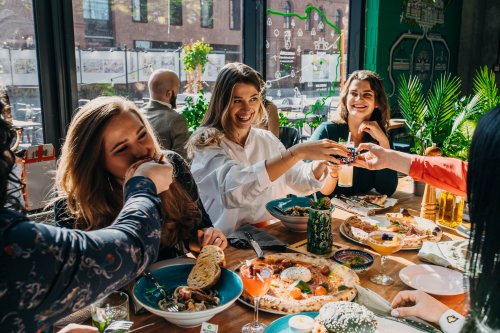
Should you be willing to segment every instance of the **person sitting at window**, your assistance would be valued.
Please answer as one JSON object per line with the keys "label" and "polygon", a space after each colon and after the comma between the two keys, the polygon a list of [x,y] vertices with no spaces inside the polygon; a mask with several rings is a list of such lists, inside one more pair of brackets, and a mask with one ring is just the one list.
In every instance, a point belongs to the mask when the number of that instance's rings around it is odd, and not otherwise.
{"label": "person sitting at window", "polygon": [[123,207],[108,227],[92,233],[66,229],[31,221],[14,195],[22,186],[21,182],[12,171],[16,159],[10,149],[15,132],[5,120],[0,119],[0,264],[2,268],[0,275],[0,332],[41,332],[49,329],[58,320],[88,305],[113,290],[122,287],[132,280],[157,258],[160,241],[161,222],[164,218],[160,199],[157,194],[168,190],[172,180],[173,167],[169,164],[160,164],[148,161],[140,161],[130,166],[125,172],[123,180]]}
{"label": "person sitting at window", "polygon": [[[338,108],[338,119],[322,123],[311,136],[311,140],[329,139],[337,141],[346,140],[350,137],[356,147],[363,142],[374,142],[385,148],[391,147],[387,134],[387,129],[390,116],[390,110],[387,97],[381,80],[376,73],[366,70],[352,72],[345,84],[340,96],[340,100]],[[398,181],[396,172],[388,169],[373,171],[355,167],[353,171],[352,187],[344,187],[336,186],[332,194],[356,195],[368,192],[374,188],[380,194],[392,195],[396,190]]]}
{"label": "person sitting at window", "polygon": [[[208,110],[199,129],[193,134],[188,142],[188,153],[193,159],[191,170],[200,189],[201,199],[210,216],[225,234],[229,234],[243,224],[255,224],[272,218],[264,206],[268,201],[292,194],[308,194],[320,190],[329,191],[334,181],[329,175],[325,161],[340,162],[331,154],[336,154],[346,157],[352,154],[348,149],[331,140],[301,143],[286,150],[276,136],[266,130],[254,128],[253,124],[260,122],[265,112],[261,97],[263,83],[256,71],[246,65],[239,63],[231,63],[224,66],[216,80]],[[301,160],[314,160],[311,164]]]}
{"label": "person sitting at window", "polygon": [[373,170],[389,168],[408,174],[417,180],[422,180],[433,186],[439,187],[460,195],[467,193],[471,226],[471,236],[468,247],[470,254],[466,268],[469,288],[469,316],[465,318],[422,291],[402,291],[392,300],[393,315],[402,317],[416,316],[439,325],[444,333],[467,332],[500,332],[500,326],[500,259],[500,242],[498,242],[498,218],[500,214],[500,177],[497,168],[500,163],[500,106],[497,106],[481,118],[474,132],[471,144],[468,163],[452,158],[410,155],[405,153],[393,151],[371,144],[361,144],[358,149],[367,151],[354,164]]}
{"label": "person sitting at window", "polygon": [[[122,206],[123,198],[122,186],[126,170],[133,164],[143,159],[158,156],[162,153],[150,125],[136,108],[135,104],[121,97],[99,97],[86,104],[75,116],[71,122],[58,164],[56,182],[62,198],[55,205],[56,220],[58,225],[86,230],[95,230],[108,226],[114,220]],[[174,167],[174,180],[168,191],[160,194],[166,215],[163,225],[162,242],[159,259],[165,259],[185,254],[189,250],[198,251],[200,247],[209,244],[217,245],[223,249],[227,246],[227,241],[222,232],[214,228],[211,221],[199,199],[198,189],[186,163],[178,154],[171,151],[165,151],[164,159]]]}
{"label": "person sitting at window", "polygon": [[179,79],[176,73],[170,70],[162,69],[158,69],[151,74],[148,83],[149,91],[151,99],[140,111],[150,123],[156,134],[162,148],[172,150],[179,154],[184,158],[186,158],[185,146],[189,137],[187,122],[185,118],[175,110],[176,106],[176,101],[179,90]]}

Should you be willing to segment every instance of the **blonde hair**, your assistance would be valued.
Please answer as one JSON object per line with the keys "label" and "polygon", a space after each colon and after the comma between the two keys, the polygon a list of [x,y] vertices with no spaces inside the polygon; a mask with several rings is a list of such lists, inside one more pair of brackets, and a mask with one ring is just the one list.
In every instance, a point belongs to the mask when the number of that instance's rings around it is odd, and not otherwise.
{"label": "blonde hair", "polygon": [[[232,126],[229,116],[228,110],[231,104],[235,85],[239,83],[244,83],[254,86],[261,95],[264,90],[264,83],[259,74],[253,68],[241,63],[228,63],[221,70],[216,80],[207,112],[204,117],[198,130],[194,132],[187,144],[188,156],[192,158],[195,151],[210,146],[220,146],[221,140],[225,136],[234,141],[236,138],[236,131]],[[253,120],[254,125],[260,123],[265,116],[265,109],[261,97],[261,102]]]}
{"label": "blonde hair", "polygon": [[[111,174],[104,168],[103,145],[104,128],[111,118],[123,112],[130,112],[137,116],[153,140],[155,151],[160,152],[161,148],[151,126],[138,111],[134,103],[120,97],[99,97],[92,100],[80,109],[71,122],[69,128],[59,161],[56,176],[56,183],[58,187],[58,199],[66,198],[67,207],[69,212],[75,219],[75,228],[86,230],[95,230],[111,225],[123,206],[123,191],[122,187]],[[182,184],[174,179],[168,191],[160,195],[167,218],[164,222],[162,237],[162,245],[172,245],[183,239],[187,239],[201,219],[201,212],[197,204],[198,198],[192,198]]]}
{"label": "blonde hair", "polygon": [[337,111],[338,114],[336,118],[332,118],[331,121],[339,123],[343,122],[347,123],[349,112],[347,108],[347,97],[351,83],[355,80],[363,81],[365,80],[369,82],[371,89],[374,90],[377,107],[373,112],[370,119],[377,122],[386,135],[389,124],[390,114],[390,109],[387,96],[384,89],[381,78],[374,72],[367,70],[359,70],[354,72],[350,75],[343,88],[340,95],[340,99]]}

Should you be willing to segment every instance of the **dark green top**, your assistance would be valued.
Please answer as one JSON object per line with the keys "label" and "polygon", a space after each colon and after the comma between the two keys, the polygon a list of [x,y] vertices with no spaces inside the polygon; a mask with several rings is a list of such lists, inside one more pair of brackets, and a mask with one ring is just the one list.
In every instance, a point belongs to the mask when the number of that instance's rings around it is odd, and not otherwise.
{"label": "dark green top", "polygon": [[[395,192],[398,183],[397,172],[389,169],[377,170],[370,170],[354,167],[353,174],[353,187],[343,187],[337,186],[332,194],[356,195],[366,193],[373,189],[382,194],[391,195]],[[330,139],[338,142],[339,138],[346,141],[348,137],[349,131],[347,124],[340,124],[329,122],[324,122],[315,130],[311,137],[311,140]]]}

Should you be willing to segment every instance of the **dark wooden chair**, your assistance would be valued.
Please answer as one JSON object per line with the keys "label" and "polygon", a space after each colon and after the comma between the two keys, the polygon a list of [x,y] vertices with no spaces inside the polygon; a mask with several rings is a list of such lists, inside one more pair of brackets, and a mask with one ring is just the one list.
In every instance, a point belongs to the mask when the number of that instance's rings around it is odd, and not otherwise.
{"label": "dark wooden chair", "polygon": [[296,128],[283,126],[279,128],[279,136],[280,140],[287,149],[298,143],[299,143],[300,137],[299,132]]}

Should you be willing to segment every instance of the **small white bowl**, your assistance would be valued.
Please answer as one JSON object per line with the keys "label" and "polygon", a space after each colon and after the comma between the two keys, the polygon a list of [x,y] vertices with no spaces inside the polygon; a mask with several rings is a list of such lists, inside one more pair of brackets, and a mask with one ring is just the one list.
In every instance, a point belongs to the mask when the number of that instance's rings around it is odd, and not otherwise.
{"label": "small white bowl", "polygon": [[291,331],[295,333],[310,333],[314,326],[314,319],[308,316],[304,315],[294,315],[296,316],[292,316],[288,321],[288,324]]}

